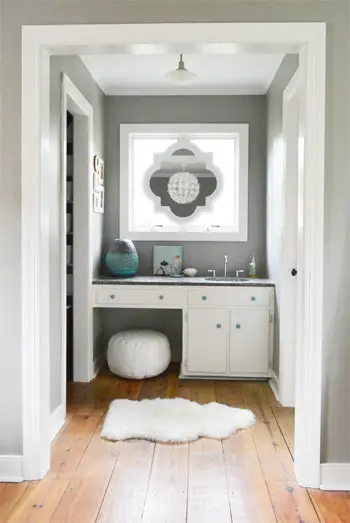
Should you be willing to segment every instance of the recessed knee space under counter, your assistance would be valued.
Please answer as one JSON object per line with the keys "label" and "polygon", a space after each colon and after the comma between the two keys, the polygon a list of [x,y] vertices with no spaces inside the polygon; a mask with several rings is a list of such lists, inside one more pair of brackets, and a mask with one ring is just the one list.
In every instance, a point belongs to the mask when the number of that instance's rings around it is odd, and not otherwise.
{"label": "recessed knee space under counter", "polygon": [[164,309],[182,309],[182,348],[181,377],[186,378],[194,377],[209,378],[268,378],[272,364],[273,348],[274,294],[274,283],[266,279],[252,279],[248,281],[209,281],[204,278],[135,277],[128,279],[103,278],[94,280],[92,287],[92,308]]}

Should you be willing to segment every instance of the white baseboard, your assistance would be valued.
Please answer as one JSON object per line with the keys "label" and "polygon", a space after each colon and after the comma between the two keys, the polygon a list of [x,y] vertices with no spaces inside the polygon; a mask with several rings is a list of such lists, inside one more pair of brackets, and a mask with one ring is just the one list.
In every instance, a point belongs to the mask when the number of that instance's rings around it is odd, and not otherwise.
{"label": "white baseboard", "polygon": [[350,463],[325,463],[321,465],[321,484],[320,488],[323,490],[336,491],[350,491]]}
{"label": "white baseboard", "polygon": [[23,455],[2,455],[0,458],[0,482],[13,482],[15,483],[24,481],[23,472]]}
{"label": "white baseboard", "polygon": [[275,371],[271,369],[269,372],[270,372],[270,376],[269,383],[271,389],[277,401],[279,402],[279,378],[275,372]]}
{"label": "white baseboard", "polygon": [[66,407],[64,404],[60,404],[51,415],[51,422],[50,420],[51,428],[51,441],[52,441],[61,429],[63,426],[65,422],[66,412]]}

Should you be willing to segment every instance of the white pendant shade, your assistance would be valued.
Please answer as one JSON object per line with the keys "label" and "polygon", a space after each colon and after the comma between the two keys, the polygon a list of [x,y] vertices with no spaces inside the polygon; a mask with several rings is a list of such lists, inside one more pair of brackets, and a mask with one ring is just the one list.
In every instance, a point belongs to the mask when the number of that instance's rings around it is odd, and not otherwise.
{"label": "white pendant shade", "polygon": [[182,55],[181,53],[179,63],[177,69],[166,74],[167,79],[174,84],[179,85],[187,85],[193,83],[197,78],[196,74],[186,69],[184,63],[182,59]]}
{"label": "white pendant shade", "polygon": [[169,178],[168,187],[168,193],[172,200],[179,204],[185,204],[192,203],[198,197],[200,190],[200,186],[197,178],[192,173],[188,172],[179,172],[174,174]]}

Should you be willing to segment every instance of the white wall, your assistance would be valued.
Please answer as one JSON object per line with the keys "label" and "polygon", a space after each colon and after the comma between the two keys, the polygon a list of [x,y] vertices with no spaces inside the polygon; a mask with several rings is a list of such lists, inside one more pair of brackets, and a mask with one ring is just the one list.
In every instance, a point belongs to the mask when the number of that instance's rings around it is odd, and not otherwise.
{"label": "white wall", "polygon": [[327,131],[326,152],[325,223],[324,328],[324,374],[322,449],[324,461],[337,462],[350,461],[350,421],[349,359],[350,331],[349,311],[350,293],[350,273],[348,266],[350,247],[346,226],[349,214],[349,71],[349,0],[322,0],[302,1],[288,0],[254,1],[192,0],[172,2],[165,0],[136,0],[129,2],[98,0],[43,1],[37,0],[3,0],[1,24],[1,113],[6,133],[2,131],[1,152],[1,174],[3,182],[0,194],[0,242],[1,250],[0,293],[1,369],[0,392],[0,455],[22,453],[21,370],[21,336],[19,311],[21,307],[21,257],[26,255],[20,251],[21,219],[21,170],[20,166],[21,126],[21,26],[28,24],[65,24],[188,22],[327,22],[327,92],[326,123]]}
{"label": "white wall", "polygon": [[281,267],[282,229],[283,200],[282,195],[283,151],[283,91],[289,83],[298,67],[298,55],[286,55],[271,84],[267,94],[267,237],[267,261],[268,275],[276,284],[275,305],[274,348],[273,369],[279,376],[279,322]]}
{"label": "white wall", "polygon": [[[94,152],[104,157],[104,134],[103,111],[104,95],[78,56],[64,57],[56,56],[51,58],[50,69],[50,150],[53,168],[50,174],[51,193],[50,210],[50,333],[51,375],[51,413],[61,404],[61,306],[59,297],[61,288],[60,274],[61,260],[60,237],[60,188],[62,172],[61,163],[61,96],[62,72],[65,72],[90,103],[93,107],[94,117]],[[94,213],[92,219],[93,260],[95,275],[98,271],[102,241],[103,221],[103,215]],[[96,335],[102,327],[96,322]]]}

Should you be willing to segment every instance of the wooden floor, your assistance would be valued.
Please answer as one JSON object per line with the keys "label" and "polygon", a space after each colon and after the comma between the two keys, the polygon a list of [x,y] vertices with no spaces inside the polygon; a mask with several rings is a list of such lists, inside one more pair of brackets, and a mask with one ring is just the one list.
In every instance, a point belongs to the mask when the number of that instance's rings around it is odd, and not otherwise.
{"label": "wooden floor", "polygon": [[[302,489],[296,483],[293,471],[293,410],[279,407],[267,383],[210,381],[179,381],[175,368],[162,376],[141,382],[123,380],[105,372],[90,384],[71,384],[68,391],[68,412],[67,423],[53,443],[51,469],[43,481],[18,484],[0,484],[0,522],[23,523],[94,523],[311,523],[350,523],[350,495],[346,493],[329,493]],[[99,436],[106,408],[113,398],[151,398],[155,397],[185,397],[201,403],[216,401],[253,410],[257,417],[257,423],[253,428],[241,431],[229,439],[221,441],[203,438],[191,444],[165,445],[138,440],[113,443],[102,440]]]}

